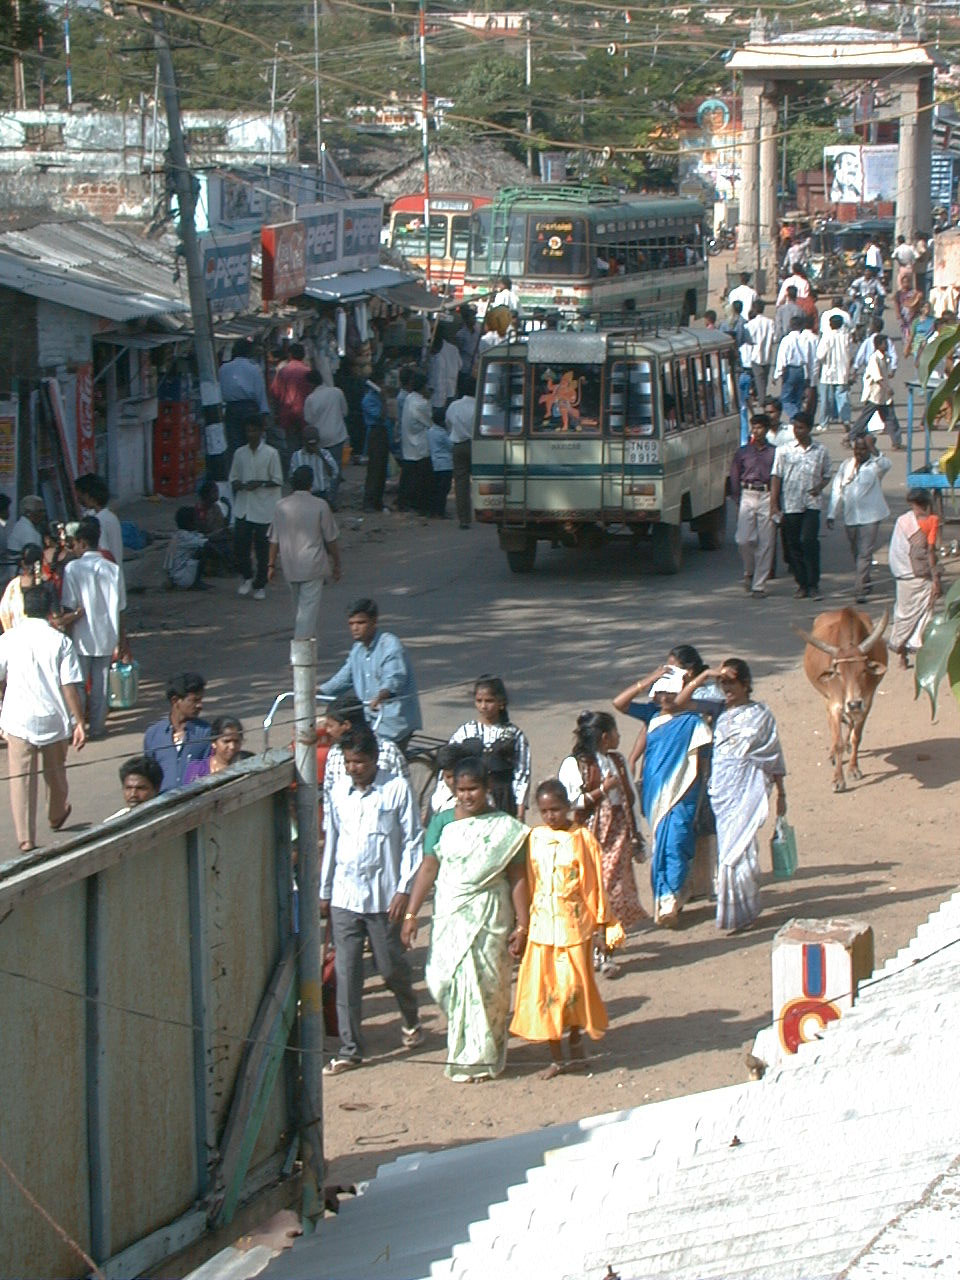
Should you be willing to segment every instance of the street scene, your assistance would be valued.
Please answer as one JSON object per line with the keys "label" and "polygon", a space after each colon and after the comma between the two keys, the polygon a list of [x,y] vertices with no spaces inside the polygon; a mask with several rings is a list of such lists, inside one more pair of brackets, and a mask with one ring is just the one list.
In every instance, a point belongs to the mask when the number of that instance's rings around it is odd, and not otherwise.
{"label": "street scene", "polygon": [[[958,485],[960,233],[950,57],[920,28],[797,27],[744,12],[722,56],[711,47],[681,94],[675,11],[638,41],[639,11],[474,11],[397,2],[372,15],[327,3],[277,41],[254,37],[254,12],[210,15],[218,60],[257,38],[260,82],[239,129],[236,81],[218,104],[197,91],[191,17],[158,7],[132,27],[146,47],[115,46],[99,11],[80,14],[74,65],[60,19],[22,18],[0,133],[0,683],[0,1010],[10,1031],[0,1104],[0,1275],[509,1276],[833,1276],[872,1254],[960,1266],[956,1209],[928,1221],[956,1155],[956,1126],[936,1103],[956,1038],[957,852],[951,817],[960,798],[960,515]],[[784,1253],[774,1240],[810,1210],[798,1187],[819,1177],[821,1126],[871,1190],[823,1184],[824,1247]],[[115,100],[91,108],[72,95],[96,70],[117,100],[106,48],[129,78],[150,71],[134,139]],[[350,41],[406,70],[409,95],[350,85]],[[580,45],[586,96],[564,106],[558,70]],[[664,131],[635,104],[644,58],[650,92],[679,122]],[[494,111],[469,59],[523,109]],[[897,1090],[890,1177],[875,1153]],[[97,156],[139,148],[137,173]],[[421,1230],[410,1206],[439,1195]]]}

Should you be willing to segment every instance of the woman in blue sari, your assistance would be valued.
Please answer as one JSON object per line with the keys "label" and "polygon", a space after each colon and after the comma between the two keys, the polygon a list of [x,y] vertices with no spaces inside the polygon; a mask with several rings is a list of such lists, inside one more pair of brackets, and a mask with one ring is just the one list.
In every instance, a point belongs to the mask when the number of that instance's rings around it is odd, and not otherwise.
{"label": "woman in blue sari", "polygon": [[676,928],[680,913],[691,893],[690,876],[697,842],[696,817],[701,798],[700,751],[711,742],[711,730],[703,718],[694,712],[676,713],[673,709],[674,700],[683,686],[686,672],[680,667],[670,667],[651,685],[650,694],[653,705],[639,744],[642,813],[650,825],[653,841],[651,872],[655,922],[663,927]]}

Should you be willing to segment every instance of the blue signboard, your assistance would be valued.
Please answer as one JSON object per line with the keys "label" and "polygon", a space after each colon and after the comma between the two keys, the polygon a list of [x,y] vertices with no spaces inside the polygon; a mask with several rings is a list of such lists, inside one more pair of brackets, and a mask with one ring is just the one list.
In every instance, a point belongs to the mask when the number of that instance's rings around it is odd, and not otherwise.
{"label": "blue signboard", "polygon": [[949,210],[952,202],[955,189],[954,176],[955,161],[957,157],[947,152],[934,149],[931,156],[931,200],[936,205],[941,205]]}
{"label": "blue signboard", "polygon": [[382,200],[361,202],[346,202],[342,206],[341,255],[342,262],[341,269],[359,269],[377,265],[379,261],[379,249],[382,220]]}
{"label": "blue signboard", "polygon": [[201,246],[206,292],[213,314],[248,310],[251,278],[251,239],[248,232],[229,235],[205,236],[201,238]]}
{"label": "blue signboard", "polygon": [[338,205],[309,204],[296,206],[296,219],[305,226],[306,238],[305,256],[307,279],[336,272],[339,253],[339,229],[340,209]]}

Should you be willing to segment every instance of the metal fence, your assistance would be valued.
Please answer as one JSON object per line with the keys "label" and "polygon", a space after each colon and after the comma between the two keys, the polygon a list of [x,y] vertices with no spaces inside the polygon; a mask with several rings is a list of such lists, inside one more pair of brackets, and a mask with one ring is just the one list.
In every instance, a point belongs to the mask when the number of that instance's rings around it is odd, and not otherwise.
{"label": "metal fence", "polygon": [[[295,1054],[284,1052],[296,1011],[289,797],[295,769],[289,752],[271,751],[183,793],[164,796],[43,855],[27,855],[0,867],[0,1156],[35,1198],[109,1278],[140,1274],[230,1219],[236,1207],[293,1165],[297,1127]],[[0,1276],[81,1276],[89,1268],[0,1170]]]}

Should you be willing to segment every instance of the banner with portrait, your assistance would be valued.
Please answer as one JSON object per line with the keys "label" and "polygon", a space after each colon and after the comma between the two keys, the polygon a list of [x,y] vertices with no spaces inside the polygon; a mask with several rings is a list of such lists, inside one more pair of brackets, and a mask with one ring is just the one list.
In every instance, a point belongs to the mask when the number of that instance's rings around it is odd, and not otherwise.
{"label": "banner with portrait", "polygon": [[824,181],[830,203],[861,203],[865,198],[864,193],[863,148],[858,145],[849,143],[824,146]]}

